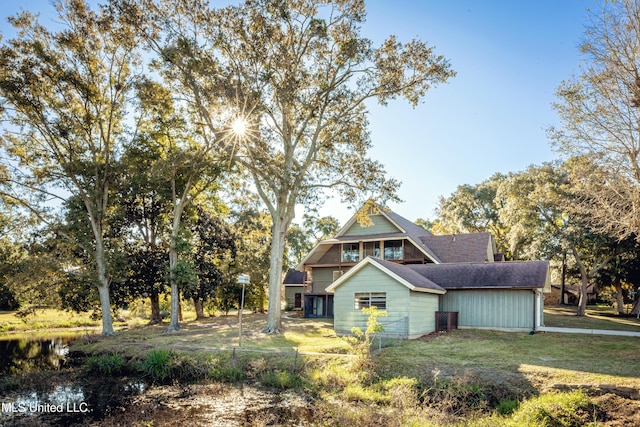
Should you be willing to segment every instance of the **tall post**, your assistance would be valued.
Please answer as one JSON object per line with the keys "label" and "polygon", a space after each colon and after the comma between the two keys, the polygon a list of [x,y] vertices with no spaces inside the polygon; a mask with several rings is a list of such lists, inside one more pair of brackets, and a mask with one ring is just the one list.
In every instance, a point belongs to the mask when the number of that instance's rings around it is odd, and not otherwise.
{"label": "tall post", "polygon": [[238,284],[242,284],[242,288],[241,301],[239,313],[239,347],[243,346],[242,345],[242,316],[244,307],[245,287],[246,284],[250,284],[250,276],[246,274],[240,274],[238,277]]}

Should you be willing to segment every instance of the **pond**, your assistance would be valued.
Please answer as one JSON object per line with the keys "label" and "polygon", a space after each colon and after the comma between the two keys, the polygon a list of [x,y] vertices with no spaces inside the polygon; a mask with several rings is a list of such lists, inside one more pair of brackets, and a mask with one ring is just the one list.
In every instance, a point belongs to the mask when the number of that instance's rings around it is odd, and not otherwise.
{"label": "pond", "polygon": [[97,421],[115,408],[125,405],[127,398],[145,391],[145,385],[136,379],[118,378],[91,378],[81,375],[79,368],[71,366],[69,358],[69,345],[83,335],[77,334],[15,339],[0,338],[0,426],[43,425],[71,425],[85,421],[88,416]]}
{"label": "pond", "polygon": [[10,337],[4,338],[0,338],[0,376],[20,374],[61,368],[65,362],[69,351],[69,344],[80,337],[79,333],[74,335],[52,336],[14,339]]}

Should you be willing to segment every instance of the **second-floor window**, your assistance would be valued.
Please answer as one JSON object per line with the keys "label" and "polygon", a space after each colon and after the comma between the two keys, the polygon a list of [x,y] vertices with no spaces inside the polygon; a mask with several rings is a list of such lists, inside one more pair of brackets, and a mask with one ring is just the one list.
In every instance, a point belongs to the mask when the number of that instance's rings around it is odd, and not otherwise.
{"label": "second-floor window", "polygon": [[358,262],[360,258],[359,243],[346,243],[342,245],[343,250],[342,251],[342,262]]}
{"label": "second-floor window", "polygon": [[376,258],[380,258],[380,242],[375,241],[377,242],[365,242],[363,243],[364,249],[364,257],[369,256]]}
{"label": "second-floor window", "polygon": [[384,241],[384,260],[403,260],[403,244],[402,240],[394,240],[392,241]]}

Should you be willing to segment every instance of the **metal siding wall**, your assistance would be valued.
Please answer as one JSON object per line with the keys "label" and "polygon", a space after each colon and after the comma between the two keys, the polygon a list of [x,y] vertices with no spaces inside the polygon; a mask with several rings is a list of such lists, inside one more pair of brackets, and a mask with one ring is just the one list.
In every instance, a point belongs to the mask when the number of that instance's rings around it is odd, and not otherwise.
{"label": "metal siding wall", "polygon": [[497,328],[533,328],[534,315],[533,306],[534,296],[532,290],[449,290],[443,297],[442,311],[455,311],[459,312],[458,318],[459,326]]}
{"label": "metal siding wall", "polygon": [[334,330],[339,333],[350,333],[353,326],[365,330],[367,317],[354,307],[355,292],[386,292],[387,317],[380,317],[379,322],[383,324],[390,323],[389,329],[385,328],[385,333],[394,334],[406,334],[405,325],[401,320],[409,315],[409,289],[402,285],[373,266],[367,265],[335,290],[334,305]]}
{"label": "metal siding wall", "polygon": [[343,234],[346,236],[363,236],[376,234],[389,233],[396,233],[401,231],[396,227],[383,216],[381,215],[369,215],[374,225],[366,227],[362,227],[357,221]]}
{"label": "metal siding wall", "polygon": [[410,292],[410,299],[409,330],[409,335],[428,333],[435,331],[435,312],[438,311],[439,301],[438,295],[415,292]]}

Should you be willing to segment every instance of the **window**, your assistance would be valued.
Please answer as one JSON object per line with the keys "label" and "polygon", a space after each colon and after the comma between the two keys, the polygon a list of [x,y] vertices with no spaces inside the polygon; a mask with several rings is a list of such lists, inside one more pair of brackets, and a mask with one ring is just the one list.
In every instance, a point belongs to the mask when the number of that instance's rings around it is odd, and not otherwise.
{"label": "window", "polygon": [[394,240],[392,241],[388,241],[384,242],[384,260],[403,260],[403,244],[402,240]]}
{"label": "window", "polygon": [[364,308],[368,308],[374,306],[381,310],[386,310],[386,292],[367,292],[363,293],[355,293],[355,302],[354,306],[355,310],[360,310]]}
{"label": "window", "polygon": [[380,242],[364,242],[364,256],[370,256],[376,258],[380,258]]}
{"label": "window", "polygon": [[342,262],[358,262],[360,257],[359,247],[359,243],[343,243]]}

